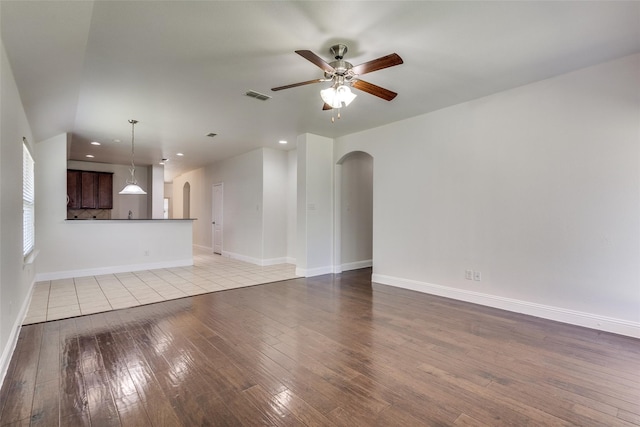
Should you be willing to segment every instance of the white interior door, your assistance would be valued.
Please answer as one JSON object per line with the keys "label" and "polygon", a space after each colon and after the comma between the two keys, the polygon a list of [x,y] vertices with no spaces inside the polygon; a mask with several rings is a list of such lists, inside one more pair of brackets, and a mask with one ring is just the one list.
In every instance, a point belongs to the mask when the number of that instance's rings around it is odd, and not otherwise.
{"label": "white interior door", "polygon": [[222,253],[223,220],[223,183],[213,184],[212,203],[212,238],[213,252],[218,254]]}

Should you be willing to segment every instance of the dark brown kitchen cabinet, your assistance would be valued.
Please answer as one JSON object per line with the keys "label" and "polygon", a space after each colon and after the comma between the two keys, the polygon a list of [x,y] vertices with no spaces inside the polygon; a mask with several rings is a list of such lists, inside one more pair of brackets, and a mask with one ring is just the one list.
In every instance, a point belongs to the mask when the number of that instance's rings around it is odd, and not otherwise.
{"label": "dark brown kitchen cabinet", "polygon": [[67,192],[69,197],[68,208],[75,209],[113,209],[113,174],[106,172],[67,170]]}
{"label": "dark brown kitchen cabinet", "polygon": [[81,205],[81,195],[80,191],[81,187],[80,175],[80,171],[71,170],[67,170],[67,195],[68,199],[67,203],[67,207],[71,209],[80,209]]}
{"label": "dark brown kitchen cabinet", "polygon": [[87,172],[83,171],[81,174],[81,208],[86,209],[96,209],[97,207],[98,192],[97,187],[97,174],[93,172]]}
{"label": "dark brown kitchen cabinet", "polygon": [[98,173],[97,175],[98,183],[97,188],[98,196],[97,205],[98,209],[113,209],[113,175],[110,173]]}

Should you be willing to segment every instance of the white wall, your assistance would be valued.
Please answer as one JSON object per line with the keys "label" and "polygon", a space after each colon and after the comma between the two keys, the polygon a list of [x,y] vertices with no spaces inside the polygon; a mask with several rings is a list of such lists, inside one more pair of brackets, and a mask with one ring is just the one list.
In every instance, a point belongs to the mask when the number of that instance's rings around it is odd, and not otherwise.
{"label": "white wall", "polygon": [[[26,137],[35,161],[39,161],[35,155],[35,146],[31,132],[3,44],[0,55],[0,96],[1,100],[0,117],[0,286],[0,384],[6,372],[28,304],[33,285],[35,270],[33,264],[23,264],[22,181],[22,140]],[[36,187],[36,194],[41,190]],[[36,239],[36,245],[40,244]]]}
{"label": "white wall", "polygon": [[[367,152],[374,156],[374,281],[406,287],[625,334],[640,335],[640,55],[633,55],[418,117],[337,139],[335,159],[355,149]],[[482,282],[465,280],[465,268],[482,272]]]}
{"label": "white wall", "polygon": [[287,153],[287,238],[287,262],[295,264],[296,260],[297,221],[297,150],[292,150]]}
{"label": "white wall", "polygon": [[164,183],[164,197],[170,199],[169,202],[169,218],[175,218],[174,213],[174,209],[172,201],[173,201],[173,187],[174,189],[173,183]]}
{"label": "white wall", "polygon": [[372,260],[373,222],[373,158],[368,154],[361,152],[354,152],[347,155],[341,164],[341,180],[335,184],[340,186],[340,261],[340,267],[341,271],[367,267],[371,266]]}
{"label": "white wall", "polygon": [[307,195],[306,191],[307,173],[307,152],[306,135],[297,135],[296,162],[296,243],[295,247],[296,269],[296,275],[303,275],[307,268],[307,234],[306,230],[307,220]]}
{"label": "white wall", "polygon": [[[209,202],[206,207],[209,219],[211,216],[211,195],[213,183],[224,182],[223,207],[223,253],[233,256],[242,257],[248,260],[262,260],[262,246],[263,230],[262,226],[263,208],[263,155],[262,150],[254,150],[243,155],[234,157],[225,161],[218,163],[211,168],[211,175],[212,179],[207,186],[209,197]],[[211,220],[209,226],[208,241],[211,242]]]}
{"label": "white wall", "polygon": [[287,248],[287,209],[288,187],[287,183],[288,177],[288,159],[287,152],[266,148],[262,150],[263,158],[263,239],[262,258],[265,263],[273,264],[286,262]]}
{"label": "white wall", "polygon": [[[68,160],[66,168],[71,169],[113,173],[113,208],[111,214],[111,219],[127,219],[129,210],[131,210],[134,219],[146,219],[151,218],[149,207],[148,198],[153,196],[153,189],[150,185],[149,176],[149,167],[143,166],[136,166],[136,179],[138,183],[148,194],[146,195],[123,195],[117,194],[123,189],[126,184],[127,179],[130,179],[130,165],[121,165],[91,162]],[[163,190],[163,183],[161,183],[160,189]],[[63,217],[66,218],[66,210]]]}
{"label": "white wall", "polygon": [[173,189],[173,196],[171,202],[173,218],[183,218],[184,213],[183,204],[184,186],[188,181],[190,189],[190,216],[195,219],[193,227],[193,241],[194,245],[208,248],[211,248],[211,190],[207,188],[208,183],[211,179],[210,172],[206,167],[189,172],[175,178],[172,185]]}
{"label": "white wall", "polygon": [[[164,217],[164,167],[159,165],[153,165],[148,167],[147,166],[148,176],[148,182],[152,184],[144,188],[147,193],[147,206],[148,218],[161,219]],[[120,191],[120,187],[116,190]]]}
{"label": "white wall", "polygon": [[[223,255],[262,265],[287,261],[287,197],[291,197],[286,191],[289,179],[287,156],[285,152],[265,148],[255,150],[176,177],[173,182],[174,189],[172,203],[175,217],[182,217],[182,188],[185,182],[189,182],[191,189],[191,215],[198,219],[194,224],[193,240],[195,245],[212,250],[212,194],[213,184],[224,183],[223,206]],[[265,208],[265,197],[268,204]]]}
{"label": "white wall", "polygon": [[298,178],[297,195],[297,219],[298,237],[296,247],[297,254],[296,265],[296,275],[311,276],[333,272],[333,249],[334,241],[333,216],[334,212],[333,195],[333,140],[312,134],[304,134],[297,137],[297,155]]}

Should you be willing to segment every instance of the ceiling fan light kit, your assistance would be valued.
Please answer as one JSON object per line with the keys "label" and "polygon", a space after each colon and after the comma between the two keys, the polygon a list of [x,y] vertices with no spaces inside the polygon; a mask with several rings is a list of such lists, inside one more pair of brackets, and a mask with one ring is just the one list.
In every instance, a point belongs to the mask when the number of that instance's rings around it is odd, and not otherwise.
{"label": "ceiling fan light kit", "polygon": [[340,108],[344,106],[348,106],[356,97],[357,95],[352,92],[348,86],[344,85],[341,85],[337,87],[333,86],[322,90],[320,92],[321,97],[324,102],[332,108]]}
{"label": "ceiling fan light kit", "polygon": [[[403,60],[395,53],[355,66],[343,59],[348,49],[346,45],[338,44],[331,47],[330,51],[334,56],[335,60],[328,63],[314,53],[308,50],[299,50],[295,52],[324,71],[324,78],[311,80],[273,88],[272,92],[320,82],[332,82],[331,86],[319,92],[324,103],[323,110],[336,109],[348,106],[358,96],[351,91],[351,87],[361,90],[385,100],[390,101],[396,97],[397,93],[391,91],[360,79],[359,76],[367,73],[402,64]],[[341,116],[338,111],[338,118]]]}

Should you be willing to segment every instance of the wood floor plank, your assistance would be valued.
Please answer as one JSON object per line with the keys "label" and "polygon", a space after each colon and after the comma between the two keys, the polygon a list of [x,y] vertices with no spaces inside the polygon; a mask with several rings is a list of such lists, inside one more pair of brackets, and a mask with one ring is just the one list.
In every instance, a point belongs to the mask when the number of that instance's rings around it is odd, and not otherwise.
{"label": "wood floor plank", "polygon": [[40,382],[36,384],[31,412],[31,426],[37,426],[42,427],[55,426],[59,425],[59,379],[54,379],[47,382]]}
{"label": "wood floor plank", "polygon": [[[293,280],[190,297],[177,300],[23,327],[0,393],[0,425],[137,426],[253,426],[257,425],[358,426],[427,425],[432,426],[574,425],[640,427],[640,340],[629,338],[377,284],[370,283],[370,268],[341,274]],[[131,279],[168,280],[177,285],[217,275],[227,281],[232,274],[194,267],[178,273],[162,270],[152,277],[146,272],[125,276]]]}
{"label": "wood floor plank", "polygon": [[248,402],[260,412],[261,416],[268,420],[268,425],[299,426],[304,426],[303,422],[296,417],[288,408],[288,402],[278,398],[282,392],[277,395],[272,394],[263,389],[259,384],[241,392],[245,396]]}
{"label": "wood floor plank", "polygon": [[97,371],[85,372],[84,377],[86,388],[87,400],[91,423],[92,425],[109,426],[121,426],[120,421],[115,403],[109,385],[107,375],[102,369]]}
{"label": "wood floor plank", "polygon": [[287,389],[278,394],[273,397],[278,403],[280,405],[287,408],[293,415],[305,425],[311,427],[331,426],[333,423],[325,416],[315,408],[291,391]]}
{"label": "wood floor plank", "polygon": [[3,386],[8,388],[7,393],[2,393],[7,397],[3,403],[0,418],[0,425],[8,424],[18,422],[30,418],[35,390],[38,362],[42,351],[41,346],[44,326],[41,324],[23,327],[24,335],[21,332],[12,361],[14,365],[11,369],[11,377],[6,378]]}
{"label": "wood floor plank", "polygon": [[141,365],[129,369],[130,374],[152,425],[157,426],[179,426],[183,425],[180,421],[174,409],[171,405],[170,399],[166,396],[149,368]]}
{"label": "wood floor plank", "polygon": [[52,380],[59,381],[60,375],[60,352],[59,348],[60,336],[60,323],[56,322],[49,322],[44,324],[43,331],[43,336],[41,346],[42,350],[38,362],[38,370],[36,376],[37,384],[52,381]]}
{"label": "wood floor plank", "polygon": [[213,426],[220,427],[231,427],[242,426],[241,422],[235,414],[229,409],[225,403],[231,396],[235,396],[238,392],[234,392],[229,394],[223,399],[217,397],[217,395],[202,395],[195,398],[196,402],[204,414],[205,420]]}
{"label": "wood floor plank", "polygon": [[124,427],[138,427],[153,426],[144,407],[143,403],[137,394],[137,393],[115,398],[115,404],[120,420],[121,425]]}
{"label": "wood floor plank", "polygon": [[87,424],[89,421],[88,404],[84,382],[84,378],[81,359],[76,326],[76,319],[68,319],[61,322],[60,333],[60,394],[59,407],[61,420],[67,420],[70,422],[82,422],[86,417]]}

